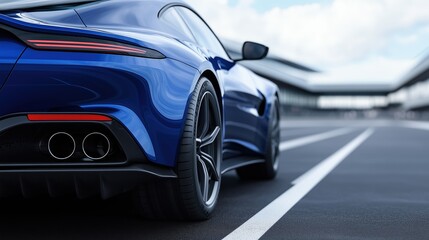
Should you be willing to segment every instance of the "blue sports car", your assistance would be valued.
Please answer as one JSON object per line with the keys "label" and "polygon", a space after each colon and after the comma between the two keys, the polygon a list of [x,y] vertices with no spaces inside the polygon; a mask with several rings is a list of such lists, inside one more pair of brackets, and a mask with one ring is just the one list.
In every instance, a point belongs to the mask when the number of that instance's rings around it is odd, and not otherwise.
{"label": "blue sports car", "polygon": [[200,16],[186,3],[169,0],[104,0],[100,1],[64,0],[17,0],[0,3],[0,197],[72,197],[83,198],[96,196],[106,198],[125,193],[131,193],[137,209],[146,218],[171,218],[193,220],[208,219],[213,212],[219,195],[222,174],[235,169],[241,179],[273,179],[278,169],[279,137],[279,103],[277,86],[242,67],[238,61],[263,59],[267,54],[269,48],[253,42],[244,42],[241,59],[231,59],[219,40]]}

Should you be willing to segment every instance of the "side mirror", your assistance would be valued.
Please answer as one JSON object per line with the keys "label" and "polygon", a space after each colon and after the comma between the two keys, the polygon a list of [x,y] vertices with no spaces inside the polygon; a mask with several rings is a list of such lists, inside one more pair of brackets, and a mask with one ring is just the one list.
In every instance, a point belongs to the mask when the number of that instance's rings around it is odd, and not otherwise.
{"label": "side mirror", "polygon": [[242,49],[242,59],[239,60],[259,60],[264,58],[267,56],[269,49],[269,48],[261,44],[253,42],[248,41],[244,43]]}

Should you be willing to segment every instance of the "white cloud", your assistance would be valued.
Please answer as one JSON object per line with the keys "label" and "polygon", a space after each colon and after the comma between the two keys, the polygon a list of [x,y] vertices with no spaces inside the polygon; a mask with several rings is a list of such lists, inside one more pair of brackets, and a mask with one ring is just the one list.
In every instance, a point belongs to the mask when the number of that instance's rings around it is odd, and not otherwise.
{"label": "white cloud", "polygon": [[418,35],[416,34],[413,34],[409,35],[405,35],[397,36],[396,39],[398,42],[398,43],[406,45],[411,44],[412,44],[418,41]]}
{"label": "white cloud", "polygon": [[[401,42],[401,47],[412,46],[419,36],[409,32],[411,29],[429,25],[429,15],[427,11],[429,7],[429,1],[425,0],[333,0],[331,4],[314,4],[296,5],[285,9],[275,8],[265,12],[259,12],[252,8],[252,0],[240,0],[236,6],[230,6],[227,0],[187,0],[191,5],[195,7],[219,35],[223,37],[240,41],[253,40],[265,43],[271,47],[272,51],[282,56],[320,68],[330,70],[352,71],[355,65],[355,71],[364,64],[374,64],[382,69],[372,69],[373,77],[382,75],[383,71],[400,68],[402,73],[416,59],[412,59],[423,49],[410,49],[408,59],[390,59],[383,55],[387,48],[392,48],[392,44]],[[398,33],[409,31],[404,36],[398,35]],[[377,65],[377,60],[384,63]]]}

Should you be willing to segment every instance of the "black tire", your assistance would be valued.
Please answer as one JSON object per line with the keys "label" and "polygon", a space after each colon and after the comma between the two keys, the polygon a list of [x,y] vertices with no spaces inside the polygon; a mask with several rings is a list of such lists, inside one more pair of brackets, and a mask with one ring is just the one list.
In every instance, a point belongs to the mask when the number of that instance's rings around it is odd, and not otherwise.
{"label": "black tire", "polygon": [[278,158],[279,154],[280,132],[280,121],[279,102],[277,97],[273,102],[270,112],[270,117],[268,129],[267,134],[267,143],[265,154],[265,162],[244,167],[237,169],[237,173],[240,178],[246,180],[269,180],[274,179],[277,174],[279,162]]}
{"label": "black tire", "polygon": [[137,189],[135,196],[137,208],[144,217],[154,219],[171,219],[204,220],[209,219],[215,208],[217,201],[220,187],[221,175],[220,168],[222,157],[222,135],[221,112],[217,96],[214,88],[211,82],[207,78],[202,78],[198,83],[191,97],[186,115],[186,121],[181,142],[179,148],[176,171],[179,178],[171,181],[165,181],[151,182]]}

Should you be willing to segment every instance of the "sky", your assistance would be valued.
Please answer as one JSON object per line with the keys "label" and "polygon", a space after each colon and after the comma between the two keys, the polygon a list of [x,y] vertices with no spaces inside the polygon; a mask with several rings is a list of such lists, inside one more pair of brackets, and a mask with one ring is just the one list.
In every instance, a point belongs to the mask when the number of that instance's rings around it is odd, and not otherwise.
{"label": "sky", "polygon": [[196,9],[221,38],[243,42],[247,40],[255,41],[265,44],[270,47],[270,52],[281,57],[307,65],[323,72],[310,78],[311,82],[321,84],[344,84],[369,83],[380,84],[397,82],[424,57],[429,55],[429,0],[424,0],[185,0]]}

